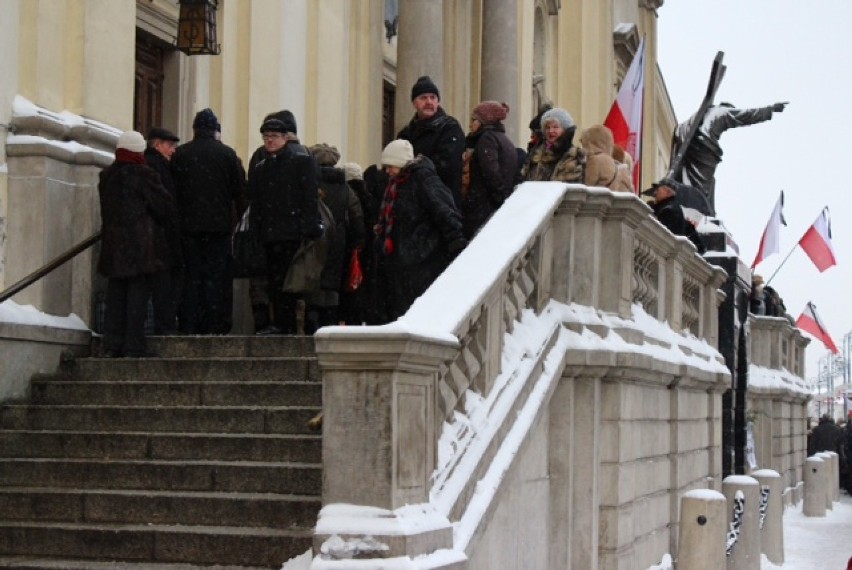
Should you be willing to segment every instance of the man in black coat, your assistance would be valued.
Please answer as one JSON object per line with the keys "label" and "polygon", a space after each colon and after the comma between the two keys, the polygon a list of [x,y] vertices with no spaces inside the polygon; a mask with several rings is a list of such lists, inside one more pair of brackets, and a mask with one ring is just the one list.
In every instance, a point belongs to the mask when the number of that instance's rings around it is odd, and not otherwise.
{"label": "man in black coat", "polygon": [[245,173],[241,162],[235,151],[218,140],[217,134],[222,129],[212,109],[204,109],[197,114],[193,122],[194,139],[178,148],[172,158],[172,171],[176,189],[186,275],[185,285],[180,311],[180,330],[188,334],[228,334],[232,325],[232,280],[230,271],[231,233],[245,206]]}
{"label": "man in black coat", "polygon": [[[152,303],[154,311],[154,325],[156,334],[165,335],[175,334],[177,330],[176,317],[183,277],[183,261],[179,227],[176,216],[172,224],[166,229],[168,243],[174,263],[171,271],[159,273],[159,278],[152,283]],[[173,133],[165,128],[155,127],[149,131],[147,138],[147,147],[144,153],[146,163],[159,175],[161,183],[169,193],[173,200],[177,200],[174,181],[171,172],[170,162],[180,139]]]}
{"label": "man in black coat", "polygon": [[676,200],[676,181],[665,178],[653,184],[651,188],[644,191],[642,195],[650,195],[655,198],[652,207],[655,216],[672,234],[687,237],[693,244],[701,255],[705,252],[705,247],[693,224],[685,218],[682,208]]}
{"label": "man in black coat", "polygon": [[411,141],[416,156],[421,154],[429,158],[434,165],[440,179],[451,191],[456,207],[461,209],[461,198],[463,159],[465,144],[465,135],[460,123],[441,108],[439,90],[429,76],[421,76],[413,86],[411,92],[411,98],[416,114],[407,125],[397,134],[397,138]]}
{"label": "man in black coat", "polygon": [[251,203],[250,224],[257,232],[266,252],[269,297],[273,307],[273,325],[267,330],[257,331],[263,334],[296,334],[296,295],[283,291],[284,281],[294,256],[303,240],[312,240],[321,237],[323,232],[318,210],[318,197],[317,166],[313,157],[304,146],[295,141],[295,125],[279,118],[268,118],[262,125],[260,131],[263,137],[264,151],[250,171],[247,190]]}

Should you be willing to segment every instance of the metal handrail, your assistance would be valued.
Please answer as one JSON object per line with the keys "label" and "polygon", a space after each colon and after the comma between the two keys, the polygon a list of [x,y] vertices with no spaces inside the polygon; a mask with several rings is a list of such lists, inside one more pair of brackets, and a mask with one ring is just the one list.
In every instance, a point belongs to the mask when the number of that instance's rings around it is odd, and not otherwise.
{"label": "metal handrail", "polygon": [[73,258],[93,245],[101,239],[101,231],[99,231],[55,258],[40,268],[9,287],[0,293],[0,303],[5,301]]}

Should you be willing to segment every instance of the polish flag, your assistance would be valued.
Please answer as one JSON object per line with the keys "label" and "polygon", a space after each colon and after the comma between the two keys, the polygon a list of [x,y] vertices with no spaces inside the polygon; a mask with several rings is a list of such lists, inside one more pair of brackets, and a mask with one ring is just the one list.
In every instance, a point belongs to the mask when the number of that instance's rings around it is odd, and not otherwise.
{"label": "polish flag", "polygon": [[761,238],[759,249],[751,268],[753,269],[767,257],[780,251],[780,229],[781,225],[787,225],[783,215],[784,195],[782,190]]}
{"label": "polish flag", "polygon": [[832,353],[837,354],[839,351],[821,320],[817,315],[815,306],[809,301],[802,313],[796,321],[796,327],[811,334],[821,341]]}
{"label": "polish flag", "polygon": [[831,240],[831,231],[829,213],[828,207],[825,207],[817,219],[800,240],[799,244],[821,273],[837,263]]}
{"label": "polish flag", "polygon": [[643,119],[644,74],[645,60],[645,47],[644,36],[638,47],[637,51],[625,76],[620,90],[603,124],[612,131],[614,138],[614,143],[622,147],[633,159],[633,179],[634,187],[638,194],[640,187],[642,127]]}

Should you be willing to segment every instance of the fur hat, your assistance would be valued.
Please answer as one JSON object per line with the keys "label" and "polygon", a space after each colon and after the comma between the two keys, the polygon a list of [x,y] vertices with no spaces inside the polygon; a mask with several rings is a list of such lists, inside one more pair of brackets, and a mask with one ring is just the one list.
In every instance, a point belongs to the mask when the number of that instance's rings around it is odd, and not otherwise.
{"label": "fur hat", "polygon": [[440,94],[437,86],[427,74],[418,78],[411,91],[411,99],[412,101],[422,94],[431,93],[435,94],[439,101],[440,99]]}
{"label": "fur hat", "polygon": [[287,134],[287,127],[284,122],[275,118],[271,118],[264,121],[260,128],[261,134],[268,132],[275,132],[283,134]]}
{"label": "fur hat", "polygon": [[297,135],[297,126],[295,117],[291,111],[285,109],[280,111],[268,114],[264,118],[264,123],[271,119],[276,119],[282,122],[287,130],[283,132],[289,132]]}
{"label": "fur hat", "polygon": [[209,108],[205,108],[197,113],[193,121],[192,128],[195,130],[215,132],[221,132],[221,126],[214,112]]}
{"label": "fur hat", "polygon": [[472,115],[483,124],[496,124],[506,119],[509,111],[508,103],[495,101],[483,101],[474,107]]}
{"label": "fur hat", "polygon": [[179,142],[180,138],[170,131],[164,128],[160,127],[153,127],[148,133],[147,140],[152,140],[157,139],[167,141]]}
{"label": "fur hat", "polygon": [[547,111],[541,116],[540,123],[541,128],[544,129],[547,123],[553,121],[557,121],[565,131],[575,126],[575,123],[569,112],[559,107],[553,108]]}
{"label": "fur hat", "polygon": [[334,166],[339,160],[341,155],[336,147],[323,143],[312,145],[309,149],[312,154],[320,166]]}
{"label": "fur hat", "polygon": [[383,150],[380,163],[384,166],[393,166],[401,168],[414,158],[413,147],[409,141],[402,139],[397,139],[390,142]]}
{"label": "fur hat", "polygon": [[345,175],[345,180],[348,182],[352,180],[363,180],[363,172],[361,168],[357,163],[352,162],[348,162],[343,164],[343,168]]}
{"label": "fur hat", "polygon": [[125,131],[119,136],[116,149],[123,149],[137,153],[141,153],[145,151],[146,147],[146,142],[143,136],[138,131]]}

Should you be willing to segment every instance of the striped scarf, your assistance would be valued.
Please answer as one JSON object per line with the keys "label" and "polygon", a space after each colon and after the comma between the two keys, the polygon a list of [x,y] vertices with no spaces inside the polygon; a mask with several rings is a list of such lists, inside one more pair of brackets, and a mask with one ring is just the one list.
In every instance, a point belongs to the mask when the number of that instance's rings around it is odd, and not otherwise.
{"label": "striped scarf", "polygon": [[399,192],[398,186],[406,180],[407,176],[403,177],[398,175],[390,178],[384,194],[379,213],[379,219],[374,229],[376,235],[381,241],[383,254],[390,256],[394,250],[394,243],[392,237],[394,218],[393,208]]}

